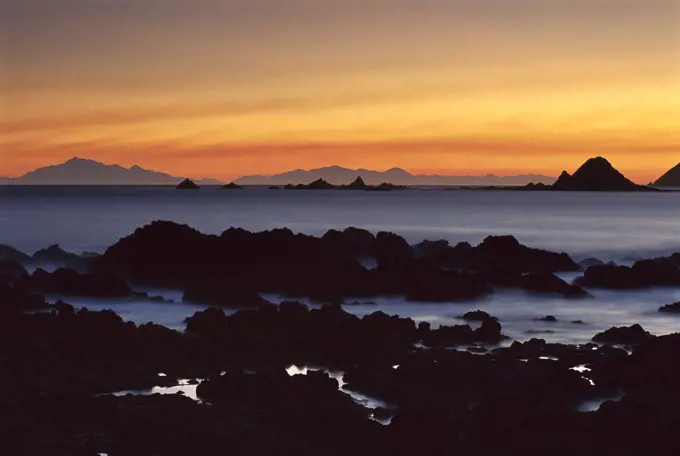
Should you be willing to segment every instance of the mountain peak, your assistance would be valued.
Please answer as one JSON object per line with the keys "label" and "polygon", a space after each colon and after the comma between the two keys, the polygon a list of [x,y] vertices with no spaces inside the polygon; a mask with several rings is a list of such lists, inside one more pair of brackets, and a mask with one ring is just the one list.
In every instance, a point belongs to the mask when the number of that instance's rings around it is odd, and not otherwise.
{"label": "mountain peak", "polygon": [[680,162],[676,166],[671,169],[656,181],[654,185],[661,187],[680,187]]}
{"label": "mountain peak", "polygon": [[597,157],[587,160],[572,176],[565,170],[552,187],[557,190],[594,191],[630,191],[643,189],[643,187],[632,182],[616,169],[612,165],[608,160],[602,157]]}

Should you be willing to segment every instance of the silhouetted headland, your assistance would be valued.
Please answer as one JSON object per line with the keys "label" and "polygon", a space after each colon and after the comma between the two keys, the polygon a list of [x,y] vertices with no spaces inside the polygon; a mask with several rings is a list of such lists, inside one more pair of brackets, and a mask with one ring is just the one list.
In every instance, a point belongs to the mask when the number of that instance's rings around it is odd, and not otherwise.
{"label": "silhouetted headland", "polygon": [[[178,185],[184,178],[145,169],[135,165],[129,168],[118,165],[108,165],[92,160],[75,157],[67,161],[56,165],[41,167],[18,178],[10,179],[0,183],[8,185]],[[202,185],[221,185],[222,183],[213,179],[201,179],[197,182]]]}
{"label": "silhouetted headland", "polygon": [[555,183],[551,185],[547,185],[532,183],[522,189],[529,190],[582,191],[634,192],[638,191],[656,191],[653,188],[636,184],[628,179],[621,173],[613,167],[609,161],[602,157],[588,159],[573,175],[564,170]]}
{"label": "silhouetted headland", "polygon": [[680,163],[679,163],[656,181],[653,185],[660,187],[669,187],[680,188]]}

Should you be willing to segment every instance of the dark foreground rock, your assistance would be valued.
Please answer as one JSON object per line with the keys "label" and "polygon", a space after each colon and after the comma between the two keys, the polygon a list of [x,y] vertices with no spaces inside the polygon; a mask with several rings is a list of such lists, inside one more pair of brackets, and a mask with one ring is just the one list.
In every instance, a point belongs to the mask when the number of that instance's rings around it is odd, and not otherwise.
{"label": "dark foreground rock", "polygon": [[655,337],[643,329],[639,324],[636,324],[628,327],[613,327],[601,333],[596,334],[593,338],[594,342],[630,345],[637,345],[648,341]]}
{"label": "dark foreground rock", "polygon": [[124,280],[109,274],[81,274],[74,270],[62,268],[50,273],[38,268],[31,276],[25,275],[18,282],[17,286],[30,291],[45,294],[54,294],[64,296],[97,297],[102,298],[119,298],[133,296],[133,291]]}
{"label": "dark foreground rock", "polygon": [[[489,317],[476,332],[466,326],[433,330],[428,325],[378,312],[359,319],[332,305],[314,311],[295,301],[227,315],[220,309],[209,309],[190,317],[185,334],[151,324],[140,326],[124,321],[112,311],[90,312],[59,303],[49,313],[23,314],[17,303],[26,297],[0,285],[0,309],[10,309],[0,319],[0,440],[5,453],[23,455],[95,455],[100,453],[140,455],[235,454],[254,456],[262,454],[364,456],[411,454],[452,455],[587,455],[613,454],[631,456],[646,453],[674,456],[680,448],[674,432],[678,425],[679,389],[678,372],[672,360],[680,356],[680,334],[643,340],[630,354],[610,346],[549,344],[537,339],[474,354],[433,344],[430,349],[414,348],[418,341],[452,338],[458,330],[477,339],[498,338],[501,324]],[[344,372],[345,388],[382,400],[381,418],[393,416],[392,423],[385,427],[368,419],[371,413],[338,389],[338,383],[321,371],[289,377],[284,369],[291,364],[314,365]],[[202,404],[180,395],[116,396],[101,393],[173,384],[178,378],[203,379],[196,389]],[[621,389],[628,394],[619,403],[608,403],[595,413],[576,412],[582,401],[615,395]],[[588,366],[576,372],[574,366]]]}
{"label": "dark foreground rock", "polygon": [[680,265],[675,261],[675,257],[663,258],[637,261],[632,267],[607,265],[592,266],[585,271],[584,275],[576,280],[576,284],[585,287],[616,289],[635,289],[653,286],[680,286]]}
{"label": "dark foreground rock", "polygon": [[663,306],[659,308],[659,312],[666,313],[673,313],[680,314],[680,302],[670,304]]}

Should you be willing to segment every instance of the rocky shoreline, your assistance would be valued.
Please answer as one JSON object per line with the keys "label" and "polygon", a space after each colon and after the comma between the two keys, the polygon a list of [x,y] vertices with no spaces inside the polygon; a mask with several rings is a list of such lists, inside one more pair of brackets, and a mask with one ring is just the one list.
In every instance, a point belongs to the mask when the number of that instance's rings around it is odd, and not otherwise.
{"label": "rocky shoreline", "polygon": [[[357,230],[331,231],[319,239],[282,230],[256,233],[233,229],[214,237],[165,221],[144,227],[83,264],[63,255],[82,269],[27,273],[20,263],[0,262],[0,440],[2,448],[17,455],[175,455],[192,454],[399,455],[403,454],[464,455],[525,455],[678,454],[680,447],[674,432],[680,423],[680,372],[674,361],[680,354],[680,333],[655,337],[638,325],[608,329],[582,345],[549,344],[539,338],[503,346],[503,321],[481,311],[461,315],[461,325],[433,327],[377,311],[360,318],[342,310],[344,300],[388,294],[435,302],[482,296],[502,287],[588,299],[588,287],[625,288],[677,284],[680,256],[642,261],[624,270],[619,266],[595,264],[583,268],[566,255],[529,248],[509,237],[490,237],[479,245],[427,242],[412,246],[394,234]],[[152,323],[140,325],[125,321],[113,311],[77,310],[62,301],[50,306],[42,295],[56,293],[65,296],[127,296],[139,285],[174,286],[186,290],[184,299],[214,305],[188,318],[183,333]],[[202,379],[195,389],[200,403],[182,395],[118,396],[114,392],[175,385],[179,379]],[[344,388],[378,400],[386,406],[370,411],[338,389],[338,382],[320,370],[292,376],[285,370],[291,366],[315,366],[344,373]],[[293,299],[274,306],[258,295],[270,291],[314,299],[328,304],[313,310]],[[565,270],[584,274],[571,285],[554,275]],[[583,403],[604,402],[595,412],[583,412]],[[365,259],[375,259],[375,268],[362,266]],[[370,417],[392,418],[387,426]],[[13,252],[14,260],[34,261]],[[548,314],[541,320],[550,324],[556,320]],[[242,308],[228,315],[222,308]]]}

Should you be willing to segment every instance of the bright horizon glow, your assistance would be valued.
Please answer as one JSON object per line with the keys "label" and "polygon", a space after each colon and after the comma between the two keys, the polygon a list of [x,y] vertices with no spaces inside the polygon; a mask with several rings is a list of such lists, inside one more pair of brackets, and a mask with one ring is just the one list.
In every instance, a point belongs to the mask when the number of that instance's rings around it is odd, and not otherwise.
{"label": "bright horizon glow", "polygon": [[0,0],[0,61],[10,63],[0,66],[0,176],[16,177],[38,167],[59,163],[76,156],[129,167],[133,165],[177,175],[227,180],[250,174],[268,174],[333,165],[381,170],[397,166],[418,174],[540,174],[556,176],[564,169],[572,172],[589,157],[602,156],[639,184],[655,180],[679,162],[680,150],[680,7],[675,0],[518,0],[512,3],[495,0],[293,0],[284,3],[271,0],[145,0],[60,0],[58,5],[36,0]]}

